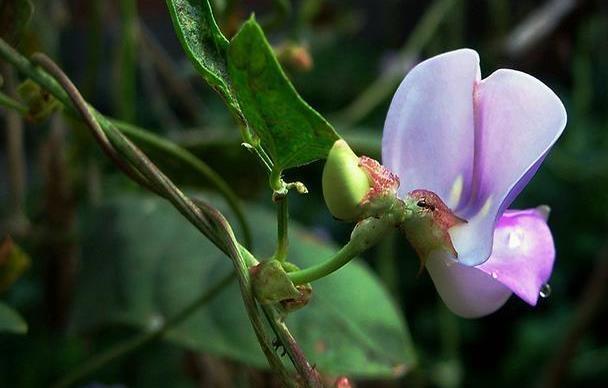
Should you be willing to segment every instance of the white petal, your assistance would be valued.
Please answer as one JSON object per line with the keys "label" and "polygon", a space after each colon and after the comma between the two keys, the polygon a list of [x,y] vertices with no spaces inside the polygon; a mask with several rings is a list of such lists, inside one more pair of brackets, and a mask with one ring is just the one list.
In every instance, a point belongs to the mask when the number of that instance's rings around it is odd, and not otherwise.
{"label": "white petal", "polygon": [[492,234],[497,220],[534,175],[549,150],[561,134],[566,124],[566,113],[563,105],[555,93],[539,80],[522,72],[502,69],[480,82],[476,92],[475,105],[476,116],[475,125],[475,158],[473,178],[473,190],[470,202],[456,213],[469,220],[468,224],[459,226],[450,231],[454,246],[459,255],[459,260],[468,265],[477,265],[482,263],[489,257],[492,246]]}
{"label": "white petal", "polygon": [[409,72],[399,87],[392,101],[385,123],[382,144],[382,152],[383,164],[397,174],[401,181],[400,196],[414,189],[428,189],[439,195],[448,206],[456,207],[461,198],[468,197],[471,185],[474,147],[474,121],[473,100],[474,86],[480,78],[479,57],[475,51],[468,49],[462,49],[436,56],[420,63]]}
{"label": "white petal", "polygon": [[471,267],[460,264],[444,252],[437,252],[430,256],[425,263],[427,269],[441,298],[450,310],[459,315],[466,318],[477,318],[494,312],[504,304],[512,293],[509,288],[494,279],[488,274],[475,267]]}

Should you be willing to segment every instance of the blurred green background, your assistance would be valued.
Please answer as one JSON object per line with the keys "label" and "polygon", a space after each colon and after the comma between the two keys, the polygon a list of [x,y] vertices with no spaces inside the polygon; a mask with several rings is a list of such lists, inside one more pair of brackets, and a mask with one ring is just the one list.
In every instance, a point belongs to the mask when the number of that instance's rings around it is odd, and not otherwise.
{"label": "blurred green background", "polygon": [[[514,296],[496,313],[482,319],[467,320],[456,317],[443,306],[426,272],[418,274],[419,261],[402,236],[392,235],[364,258],[380,279],[407,320],[413,349],[407,349],[412,364],[394,373],[398,378],[353,379],[355,386],[417,387],[608,386],[608,135],[608,3],[602,0],[438,0],[434,1],[212,0],[221,29],[229,38],[254,11],[292,81],[305,100],[330,120],[358,153],[378,157],[384,117],[394,90],[409,68],[426,57],[461,47],[475,48],[481,56],[482,77],[503,66],[530,73],[550,86],[563,100],[570,118],[565,132],[534,179],[517,200],[514,207],[549,205],[558,258],[550,282],[552,294],[533,309]],[[103,315],[110,302],[104,299],[123,271],[130,274],[125,284],[156,284],[137,263],[133,269],[116,263],[130,255],[115,224],[103,224],[117,214],[96,213],[111,198],[128,194],[135,204],[142,192],[115,170],[77,122],[57,115],[38,123],[21,120],[0,107],[0,236],[9,235],[29,256],[29,268],[12,284],[2,272],[2,301],[22,314],[29,327],[27,335],[0,333],[0,386],[46,387],[93,355],[135,334],[133,330]],[[273,209],[265,174],[252,155],[240,148],[239,132],[219,97],[200,79],[180,47],[163,0],[50,0],[33,2],[33,17],[11,41],[24,55],[43,50],[60,64],[93,106],[108,114],[152,130],[185,147],[217,170],[246,202],[254,230],[266,227],[274,234],[274,225],[255,214]],[[158,341],[120,358],[78,382],[83,386],[106,384],[137,387],[166,386],[277,386],[277,382],[248,358],[217,349],[206,354],[197,339],[187,333],[173,341]],[[290,217],[308,229],[304,240],[345,242],[352,226],[335,222],[322,204],[320,181],[322,163],[287,172],[288,178],[305,182],[311,194],[290,197]],[[170,232],[175,225],[158,217],[132,238],[151,256],[159,254],[147,242],[164,236],[179,248],[183,235]],[[194,190],[209,190],[204,181],[182,169],[178,162],[144,148],[178,184]],[[2,60],[3,91],[9,95],[21,80]],[[167,250],[162,271],[180,273]],[[138,321],[138,311],[124,310],[123,322]],[[4,27],[16,16],[4,13],[0,17]],[[127,300],[140,288],[121,290]],[[10,1],[0,1],[0,11],[8,10]],[[13,134],[20,133],[16,152]],[[187,283],[175,293],[188,292]],[[235,331],[248,330],[248,321]],[[228,260],[217,272],[228,269]]]}

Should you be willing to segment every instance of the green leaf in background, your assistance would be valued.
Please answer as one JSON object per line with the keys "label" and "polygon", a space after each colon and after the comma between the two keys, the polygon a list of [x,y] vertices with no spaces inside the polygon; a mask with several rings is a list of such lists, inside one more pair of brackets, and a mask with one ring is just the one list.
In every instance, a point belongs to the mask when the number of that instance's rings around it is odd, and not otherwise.
{"label": "green leaf in background", "polygon": [[28,328],[27,324],[23,318],[14,310],[12,308],[1,302],[0,303],[0,333],[6,333],[23,334],[27,333]]}
{"label": "green leaf in background", "polygon": [[[131,196],[111,201],[101,208],[87,215],[82,221],[87,238],[83,245],[82,264],[76,296],[72,328],[79,331],[91,330],[105,324],[126,324],[142,330],[152,327],[172,316],[191,303],[214,283],[232,270],[229,260],[214,247],[165,202],[156,198]],[[405,373],[416,361],[406,324],[388,294],[373,274],[362,264],[354,262],[334,274],[313,284],[313,295],[309,305],[289,316],[287,323],[310,360],[321,372],[364,377],[390,377]],[[208,304],[167,334],[166,340],[188,348],[240,361],[258,367],[267,366],[244,310],[237,286],[236,282],[221,292]],[[302,228],[295,226],[290,229],[290,258],[302,268],[332,255],[335,249],[306,234]],[[254,234],[258,258],[268,257],[274,252],[276,238],[274,212],[251,206],[248,215],[257,227]]]}
{"label": "green leaf in background", "polygon": [[209,85],[215,89],[226,101],[232,109],[238,110],[238,105],[235,101],[230,90],[230,78],[227,71],[226,52],[228,45],[228,41],[221,32],[213,16],[212,10],[208,0],[167,0],[167,4],[173,23],[175,31],[185,51],[197,70]]}
{"label": "green leaf in background", "polygon": [[260,137],[262,144],[275,163],[275,168],[281,170],[306,164],[316,160],[325,158],[332,145],[339,137],[330,124],[301,98],[282,70],[261,28],[252,17],[242,27],[232,40],[228,49],[228,66],[233,87],[242,111],[251,129]]}

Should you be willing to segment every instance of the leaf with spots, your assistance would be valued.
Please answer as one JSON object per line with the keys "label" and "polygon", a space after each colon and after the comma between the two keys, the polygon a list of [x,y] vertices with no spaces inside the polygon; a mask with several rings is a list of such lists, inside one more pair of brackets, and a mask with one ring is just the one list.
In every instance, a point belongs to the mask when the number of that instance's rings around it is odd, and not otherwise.
{"label": "leaf with spots", "polygon": [[238,111],[238,106],[231,92],[230,81],[227,68],[226,51],[229,43],[220,30],[215,20],[208,0],[167,0],[167,4],[173,23],[175,31],[185,51],[196,69],[210,86],[216,90],[224,99],[233,111]]}
{"label": "leaf with spots", "polygon": [[[72,325],[77,330],[93,330],[102,325],[121,324],[144,330],[174,315],[193,301],[233,269],[230,261],[205,239],[170,206],[158,198],[133,196],[111,200],[99,209],[86,215],[81,224],[87,227],[82,253],[82,266],[79,276]],[[288,317],[287,324],[309,359],[323,373],[373,378],[389,377],[401,374],[413,366],[415,358],[406,323],[387,292],[369,269],[359,262],[353,262],[332,275],[313,283],[313,293],[309,304]],[[168,333],[165,339],[180,346],[243,362],[256,367],[267,368],[266,363],[247,318],[236,283],[233,283],[185,321]],[[290,258],[300,267],[309,266],[335,253],[335,248],[304,232],[302,228],[295,225],[290,228]],[[272,256],[276,241],[274,212],[251,205],[247,216],[258,226],[254,232],[256,255],[261,258]]]}
{"label": "leaf with spots", "polygon": [[306,164],[326,157],[332,145],[339,137],[331,125],[301,98],[282,70],[261,28],[252,17],[242,27],[231,41],[228,50],[228,66],[233,88],[242,111],[250,127],[261,140],[262,147],[269,153],[275,164],[276,169],[281,170]]}

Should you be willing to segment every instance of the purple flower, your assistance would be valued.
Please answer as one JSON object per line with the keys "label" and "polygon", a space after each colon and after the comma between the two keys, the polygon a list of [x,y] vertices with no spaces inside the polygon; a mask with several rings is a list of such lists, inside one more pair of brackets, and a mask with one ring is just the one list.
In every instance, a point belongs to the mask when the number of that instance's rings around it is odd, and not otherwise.
{"label": "purple flower", "polygon": [[514,293],[531,305],[535,305],[541,288],[550,276],[555,256],[552,235],[546,223],[548,212],[541,209],[507,210],[512,202],[534,175],[551,147],[562,133],[566,123],[566,112],[559,98],[545,85],[536,78],[516,70],[500,69],[481,81],[478,54],[471,49],[460,49],[431,58],[419,64],[407,74],[393,98],[385,123],[382,145],[383,164],[400,176],[401,186],[397,194],[404,199],[415,188],[435,192],[455,214],[468,222],[449,228],[449,234],[457,256],[439,248],[422,258],[442,299],[451,310],[464,317],[478,317],[494,312]]}

